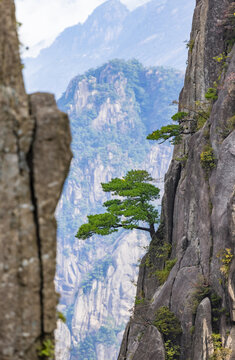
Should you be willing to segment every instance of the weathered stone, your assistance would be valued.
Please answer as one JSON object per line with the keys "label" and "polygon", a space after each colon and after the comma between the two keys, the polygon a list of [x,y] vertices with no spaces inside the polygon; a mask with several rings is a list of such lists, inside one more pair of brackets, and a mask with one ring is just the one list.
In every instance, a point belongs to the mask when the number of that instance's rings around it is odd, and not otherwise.
{"label": "weathered stone", "polygon": [[160,360],[164,360],[165,358],[165,353],[164,342],[162,336],[155,326],[149,326],[142,337],[141,336],[141,341],[137,349],[133,358],[133,360],[155,360],[153,359]]}
{"label": "weathered stone", "polygon": [[[0,360],[37,359],[38,355],[37,349],[46,334],[51,334],[55,327],[56,306],[57,302],[53,282],[55,270],[56,235],[56,226],[54,218],[54,212],[69,163],[71,155],[69,151],[70,134],[69,130],[68,119],[56,109],[54,100],[50,94],[33,95],[30,102],[24,90],[19,53],[14,10],[14,2],[9,0],[1,0],[0,5],[0,156],[0,199],[1,203],[0,218],[0,277],[1,281],[0,302],[1,313],[0,330]],[[42,111],[40,115],[36,112],[40,105]],[[56,186],[49,186],[55,182]]]}
{"label": "weathered stone", "polygon": [[[230,271],[228,281],[228,290],[230,302],[230,314],[232,321],[235,321],[235,259],[233,258],[230,268]],[[231,243],[232,243],[234,247],[235,239],[235,191],[234,191],[231,197],[230,202],[228,206],[228,212],[229,230]]]}
{"label": "weathered stone", "polygon": [[193,346],[194,353],[193,354],[193,360],[207,360],[212,355],[213,351],[212,333],[211,320],[211,306],[209,298],[205,298],[198,306],[196,318],[195,323],[194,337]]}
{"label": "weathered stone", "polygon": [[232,351],[231,355],[230,360],[234,360],[235,358],[235,326],[233,325],[228,338],[227,343],[229,344],[227,344],[229,348],[231,348]]}
{"label": "weathered stone", "polygon": [[32,156],[32,163],[33,189],[35,193],[35,200],[37,208],[37,224],[41,247],[41,261],[43,281],[43,311],[44,333],[51,333],[55,327],[55,317],[54,306],[57,300],[54,289],[50,284],[54,282],[56,259],[56,222],[54,217],[54,213],[61,191],[64,180],[67,173],[71,157],[71,152],[69,151],[70,139],[69,125],[67,116],[58,110],[53,95],[42,93],[30,94],[30,101],[31,115],[35,120],[34,140],[30,156]]}
{"label": "weathered stone", "polygon": [[156,327],[150,325],[149,327],[144,326],[138,322],[137,316],[134,321],[129,323],[126,329],[124,336],[127,340],[127,342],[122,344],[119,356],[120,359],[133,360],[139,359],[144,360],[165,360],[165,353],[164,342],[162,336]]}

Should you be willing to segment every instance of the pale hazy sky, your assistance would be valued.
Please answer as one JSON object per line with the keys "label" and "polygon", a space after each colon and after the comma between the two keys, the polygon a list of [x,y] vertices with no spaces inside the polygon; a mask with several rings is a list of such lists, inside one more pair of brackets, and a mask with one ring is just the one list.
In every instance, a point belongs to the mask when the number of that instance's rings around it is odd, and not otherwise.
{"label": "pale hazy sky", "polygon": [[[25,50],[22,55],[31,56],[36,56],[40,49],[51,44],[57,35],[67,27],[77,24],[79,22],[84,22],[88,16],[97,6],[105,2],[105,0],[28,0],[15,0],[16,8],[17,20],[22,23],[20,30],[20,38],[23,45],[29,47],[29,49],[26,53]],[[130,9],[132,9],[149,1],[150,0],[120,0]]]}

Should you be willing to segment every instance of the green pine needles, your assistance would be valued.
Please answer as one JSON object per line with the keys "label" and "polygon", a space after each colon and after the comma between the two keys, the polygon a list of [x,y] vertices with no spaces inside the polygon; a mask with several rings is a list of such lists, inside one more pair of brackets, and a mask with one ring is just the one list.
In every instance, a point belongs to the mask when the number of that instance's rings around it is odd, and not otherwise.
{"label": "green pine needles", "polygon": [[182,135],[194,134],[192,133],[196,132],[191,130],[190,129],[186,124],[195,120],[190,117],[190,115],[188,112],[182,112],[180,111],[173,115],[171,119],[179,124],[171,124],[164,126],[150,134],[147,137],[148,140],[154,140],[161,141],[160,144],[168,140],[173,144],[179,144],[182,140]]}
{"label": "green pine needles", "polygon": [[[209,88],[205,95],[206,101],[204,102],[196,101],[194,107],[185,107],[186,111],[179,111],[170,118],[177,124],[169,124],[158,129],[154,131],[146,137],[149,140],[154,140],[159,141],[160,144],[168,140],[174,145],[182,142],[183,135],[192,135],[204,125],[210,115],[211,107],[211,102],[218,98],[217,93],[217,89]],[[176,100],[171,104],[179,104]]]}
{"label": "green pine needles", "polygon": [[131,170],[122,178],[115,178],[107,183],[101,183],[104,192],[108,192],[119,197],[116,199],[106,201],[103,205],[106,209],[106,212],[102,214],[90,215],[88,217],[88,223],[82,225],[79,229],[76,237],[84,240],[96,234],[101,235],[108,235],[119,230],[119,228],[130,229],[137,229],[149,232],[152,238],[154,236],[155,232],[154,224],[158,223],[159,217],[159,213],[151,203],[154,200],[159,199],[159,194],[160,190],[151,183],[153,179],[146,170]]}

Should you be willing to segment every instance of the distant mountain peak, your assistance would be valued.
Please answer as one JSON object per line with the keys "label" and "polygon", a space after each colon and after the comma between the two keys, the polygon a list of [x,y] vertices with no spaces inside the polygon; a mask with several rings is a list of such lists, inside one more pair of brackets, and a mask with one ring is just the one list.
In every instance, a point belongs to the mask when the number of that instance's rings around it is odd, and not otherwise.
{"label": "distant mountain peak", "polygon": [[126,6],[119,0],[107,0],[107,1],[100,5],[101,6],[114,5],[118,5],[124,8],[126,8]]}
{"label": "distant mountain peak", "polygon": [[126,6],[119,0],[107,0],[107,1],[98,6],[93,12],[92,14],[96,14],[98,12],[102,12],[102,13],[106,11],[107,10],[111,9],[115,8],[113,9],[120,11],[124,11],[127,15],[130,12]]}
{"label": "distant mountain peak", "polygon": [[[49,48],[43,50],[37,58],[25,60],[26,85],[29,92],[38,91],[46,91],[55,92],[58,96],[63,92],[70,79],[78,74],[82,74],[90,68],[97,67],[111,59],[119,58],[127,60],[135,57],[145,65],[161,65],[184,69],[187,51],[183,42],[190,30],[195,0],[174,0],[172,5],[170,0],[151,0],[131,11],[121,2],[125,0],[107,0],[96,8],[83,24],[79,24],[64,30]],[[185,19],[182,24],[182,15]]]}
{"label": "distant mountain peak", "polygon": [[116,23],[122,24],[124,20],[126,17],[130,12],[126,6],[118,0],[107,0],[107,1],[98,6],[92,13],[88,18],[84,25],[89,27],[92,26],[92,25],[94,21],[97,27],[97,23],[98,24],[102,27],[108,24],[110,25],[118,24]]}

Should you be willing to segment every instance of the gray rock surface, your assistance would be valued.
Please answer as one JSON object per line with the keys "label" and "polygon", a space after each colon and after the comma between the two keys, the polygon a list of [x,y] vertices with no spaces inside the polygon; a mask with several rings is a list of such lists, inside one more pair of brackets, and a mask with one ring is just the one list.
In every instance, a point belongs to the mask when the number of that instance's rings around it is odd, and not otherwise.
{"label": "gray rock surface", "polygon": [[160,360],[164,360],[165,358],[165,354],[164,343],[162,337],[162,336],[158,330],[153,326],[149,326],[145,332],[140,343],[133,358],[133,360],[137,359],[146,360],[151,360],[155,359]]}
{"label": "gray rock surface", "polygon": [[198,307],[195,323],[194,340],[193,347],[194,351],[193,356],[193,360],[207,360],[213,353],[213,344],[211,334],[212,336],[211,317],[211,306],[209,298],[204,298]]}
{"label": "gray rock surface", "polygon": [[1,311],[0,332],[0,360],[38,359],[38,347],[48,334],[53,341],[53,334],[56,324],[56,308],[57,300],[53,282],[55,270],[56,235],[56,226],[54,218],[54,212],[66,174],[69,165],[71,154],[69,150],[70,136],[68,118],[57,109],[53,96],[48,94],[34,94],[28,98],[25,92],[22,78],[19,51],[19,46],[16,29],[14,2],[9,0],[1,0],[0,5],[0,130],[1,134],[0,147],[0,199],[1,203],[0,218],[0,307]]}
{"label": "gray rock surface", "polygon": [[[146,320],[153,324],[155,311],[164,304],[170,308],[181,322],[182,330],[180,359],[208,359],[212,350],[206,341],[212,332],[220,333],[223,347],[232,349],[231,359],[235,357],[234,344],[234,329],[232,325],[234,320],[234,258],[229,264],[227,274],[221,273],[222,262],[219,254],[227,249],[234,255],[234,225],[235,143],[235,132],[230,119],[235,113],[235,48],[230,52],[227,61],[226,69],[218,81],[222,65],[212,58],[228,50],[226,49],[224,28],[219,25],[230,3],[226,0],[197,0],[191,35],[192,47],[189,51],[189,55],[184,87],[180,96],[179,110],[195,110],[197,100],[205,105],[205,94],[209,87],[214,87],[214,81],[218,82],[218,99],[212,103],[210,116],[202,128],[198,129],[192,136],[185,136],[181,144],[175,146],[173,159],[165,179],[165,192],[162,204],[161,224],[149,252],[142,261],[138,283],[137,293],[144,292],[147,305],[141,308],[135,307],[133,319],[129,324],[128,339],[126,331],[118,359],[126,358],[126,354],[133,352],[136,360],[140,359],[136,349],[134,340],[139,330],[132,323],[141,318],[139,327],[143,327]],[[160,287],[154,274],[155,269],[162,269],[162,264],[156,258],[156,250],[159,244],[166,241],[172,244],[171,259],[177,258],[177,262],[171,271],[167,281]],[[198,308],[196,320],[191,306],[194,297],[201,285],[210,288],[210,293],[215,292],[222,305],[212,305],[212,312],[223,307],[219,317],[219,330],[215,325],[215,320],[210,320],[209,299],[204,299]],[[205,146],[212,146],[215,166],[209,171],[205,171],[200,160],[201,153],[205,151]],[[186,164],[178,159],[186,156]],[[146,264],[146,256],[151,260],[151,264]],[[196,332],[190,331],[194,325]],[[143,346],[148,347],[142,338]]]}
{"label": "gray rock surface", "polygon": [[[144,360],[165,360],[165,353],[164,342],[161,334],[156,327],[150,325],[140,326],[138,320],[132,321],[128,325],[124,336],[129,340],[129,335],[132,340],[131,346],[129,347],[130,343],[128,341],[122,344],[121,352],[119,356],[120,359],[133,360],[139,359]],[[133,337],[133,333],[135,333],[136,337]]]}

